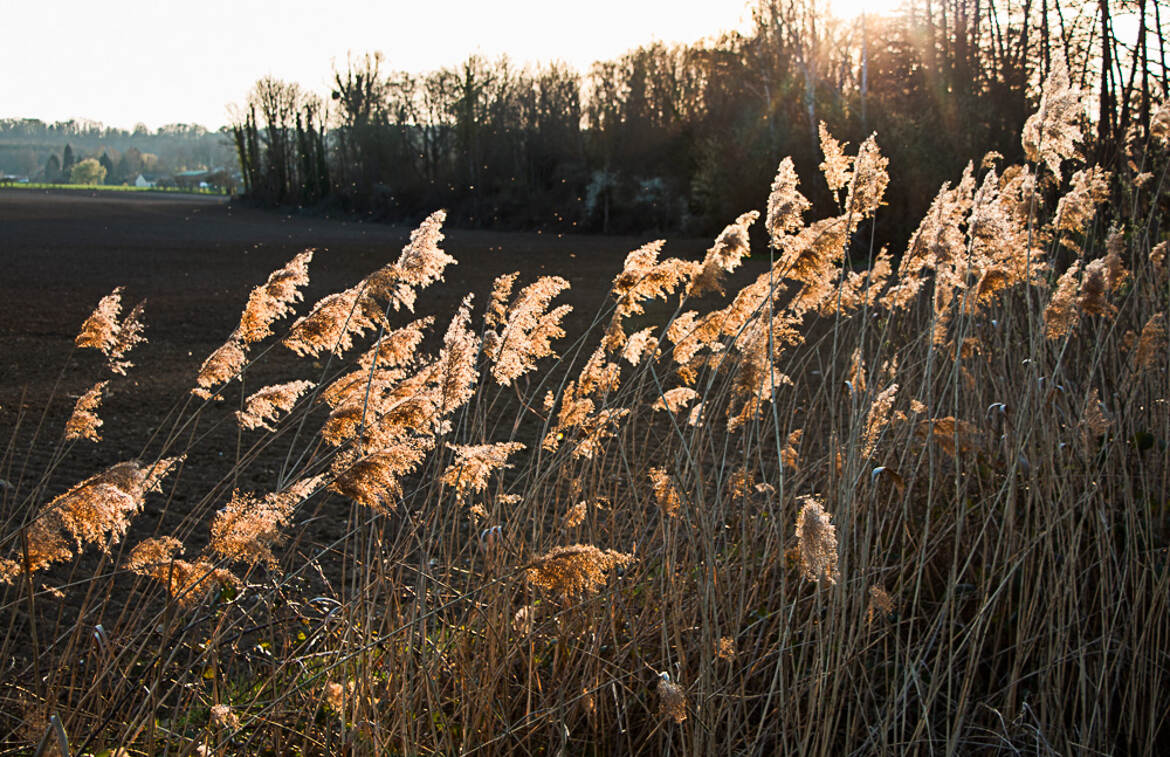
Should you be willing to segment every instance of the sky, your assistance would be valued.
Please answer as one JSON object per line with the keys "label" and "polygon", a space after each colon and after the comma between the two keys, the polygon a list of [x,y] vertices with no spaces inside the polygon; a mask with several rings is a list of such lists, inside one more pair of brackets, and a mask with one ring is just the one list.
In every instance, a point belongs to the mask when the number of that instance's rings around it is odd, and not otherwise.
{"label": "sky", "polygon": [[38,118],[47,122],[81,117],[128,129],[140,121],[153,129],[167,123],[198,123],[213,129],[226,123],[228,103],[242,103],[250,86],[261,76],[273,75],[326,95],[334,63],[343,69],[347,53],[383,52],[386,70],[427,71],[456,64],[474,52],[492,58],[505,53],[517,64],[559,60],[585,71],[594,60],[608,59],[649,41],[690,42],[730,29],[746,29],[750,18],[746,0],[589,0],[569,3],[550,0],[202,0],[189,3],[157,0],[1,0],[4,23],[0,28],[0,118]]}

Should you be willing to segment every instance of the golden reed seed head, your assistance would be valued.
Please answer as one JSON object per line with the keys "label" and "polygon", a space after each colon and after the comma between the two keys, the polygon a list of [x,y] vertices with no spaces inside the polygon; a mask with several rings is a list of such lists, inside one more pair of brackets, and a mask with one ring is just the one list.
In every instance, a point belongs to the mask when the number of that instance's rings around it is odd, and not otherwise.
{"label": "golden reed seed head", "polygon": [[830,584],[835,584],[837,579],[838,546],[835,527],[831,521],[831,514],[824,510],[821,498],[817,495],[798,497],[801,508],[797,516],[796,531],[801,570],[807,579],[819,582],[823,579]]}
{"label": "golden reed seed head", "polygon": [[867,386],[865,361],[863,356],[861,347],[859,345],[851,354],[849,371],[847,381],[849,390],[852,395],[857,396],[865,393]]}
{"label": "golden reed seed head", "polygon": [[339,355],[352,348],[354,338],[385,324],[385,319],[380,308],[363,282],[355,287],[323,297],[313,307],[310,312],[293,323],[283,345],[301,356],[310,355],[315,357],[326,351]]}
{"label": "golden reed seed head", "polygon": [[134,346],[147,340],[141,335],[145,327],[141,321],[145,300],[136,305],[126,317],[119,322],[122,287],[116,287],[111,294],[102,298],[95,309],[83,324],[75,340],[76,347],[97,349],[108,357],[107,364],[111,372],[122,375],[134,364],[124,359]]}
{"label": "golden reed seed head", "polygon": [[677,517],[682,504],[682,499],[669,474],[663,467],[650,467],[648,473],[655,498],[664,515],[671,517]]}
{"label": "golden reed seed head", "polygon": [[424,288],[437,281],[441,281],[446,266],[458,262],[437,246],[445,238],[440,229],[445,219],[445,212],[441,210],[431,214],[411,234],[410,240],[395,263],[389,264],[369,275],[362,283],[372,296],[383,299],[397,310],[404,308],[413,311],[418,289]]}
{"label": "golden reed seed head", "polygon": [[1148,256],[1149,261],[1157,274],[1160,276],[1166,271],[1166,256],[1168,248],[1170,248],[1170,242],[1162,241],[1153,247]]}
{"label": "golden reed seed head", "polygon": [[77,401],[73,411],[65,426],[65,440],[70,441],[78,439],[86,439],[96,443],[102,441],[98,429],[104,424],[96,413],[102,402],[102,393],[109,381],[100,381],[84,393]]}
{"label": "golden reed seed head", "polygon": [[1138,341],[1134,359],[1136,369],[1140,372],[1151,367],[1160,359],[1165,357],[1167,349],[1167,332],[1165,324],[1165,317],[1163,313],[1157,313],[1149,318],[1143,327],[1141,334]]}
{"label": "golden reed seed head", "polygon": [[103,297],[87,319],[83,323],[81,328],[75,339],[75,345],[79,348],[95,349],[107,355],[117,341],[118,321],[121,311],[121,298],[123,287],[118,286],[110,294]]}
{"label": "golden reed seed head", "polygon": [[320,488],[325,476],[321,475],[299,480],[279,492],[269,493],[261,499],[250,493],[234,492],[229,502],[217,512],[211,524],[208,550],[226,560],[245,562],[252,565],[262,562],[275,570],[278,561],[270,549],[284,539],[281,529],[287,526],[296,507]]}
{"label": "golden reed seed head", "polygon": [[[25,533],[29,571],[34,572],[72,557],[73,551],[89,543],[97,544],[104,550],[124,536],[132,517],[142,508],[146,493],[159,490],[162,480],[183,457],[161,459],[152,465],[144,467],[135,461],[119,463],[79,483],[41,507]],[[0,580],[10,582],[24,571],[23,562],[5,561],[0,566]]]}
{"label": "golden reed seed head", "polygon": [[444,345],[440,352],[435,368],[435,386],[440,417],[445,416],[468,402],[473,395],[479,377],[476,362],[481,342],[469,328],[472,293],[464,297],[459,310],[453,318],[444,337]]}
{"label": "golden reed seed head", "polygon": [[611,324],[602,343],[603,348],[609,352],[616,352],[624,346],[626,337],[621,325],[624,318],[645,313],[643,301],[655,299],[663,299],[672,294],[685,282],[689,282],[701,268],[701,263],[685,261],[675,258],[659,261],[658,257],[664,244],[664,240],[656,240],[648,243],[629,253],[626,257],[622,272],[615,277],[610,291],[616,305]]}
{"label": "golden reed seed head", "polygon": [[265,283],[253,289],[241,315],[239,325],[236,332],[241,343],[246,345],[258,342],[272,334],[271,326],[274,322],[293,312],[292,304],[303,299],[300,288],[309,284],[308,265],[312,258],[314,250],[305,250],[297,255],[284,266],[272,272]]}
{"label": "golden reed seed head", "polygon": [[504,308],[502,302],[496,303],[497,297],[506,297],[511,285],[503,290],[501,279],[497,280],[492,302],[489,306],[488,319],[491,323],[502,327],[487,352],[492,364],[492,374],[498,384],[508,386],[518,377],[535,369],[538,360],[555,354],[550,344],[565,334],[560,322],[573,309],[567,304],[548,311],[552,299],[570,287],[569,281],[557,276],[544,276],[524,288],[516,297],[510,308]]}
{"label": "golden reed seed head", "polygon": [[269,386],[257,391],[246,399],[244,409],[235,413],[239,426],[246,430],[254,430],[260,428],[276,431],[268,422],[274,421],[283,413],[289,411],[303,394],[313,387],[314,383],[310,381],[293,381],[287,383]]}
{"label": "golden reed seed head", "polygon": [[441,230],[446,217],[445,211],[439,210],[430,214],[411,234],[408,244],[404,247],[396,264],[397,268],[407,283],[416,288],[424,288],[435,282],[443,280],[443,274],[446,267],[458,263],[455,259],[438,247],[445,237]]}
{"label": "golden reed seed head", "polygon": [[606,582],[608,572],[632,563],[635,559],[633,555],[610,550],[602,550],[592,545],[577,544],[556,547],[533,560],[527,569],[527,579],[533,585],[568,598],[597,592]]}
{"label": "golden reed seed head", "polygon": [[750,256],[750,246],[749,227],[759,218],[759,212],[754,210],[740,215],[735,222],[727,226],[717,237],[698,268],[694,272],[686,288],[686,295],[700,297],[709,292],[724,294],[723,279],[725,273],[733,272],[740,264],[744,257]]}
{"label": "golden reed seed head", "polygon": [[128,368],[132,367],[133,363],[125,359],[126,355],[136,346],[147,341],[143,334],[145,326],[142,319],[145,303],[145,299],[136,305],[118,326],[114,343],[107,352],[108,358],[107,365],[110,371],[116,374],[125,375]]}
{"label": "golden reed seed head", "polygon": [[238,334],[233,334],[226,342],[210,354],[202,364],[196,379],[196,386],[191,393],[203,399],[211,399],[213,395],[212,389],[231,380],[238,375],[247,363],[247,356],[243,344],[239,341]]}
{"label": "golden reed seed head", "polygon": [[387,446],[375,452],[363,454],[356,449],[349,449],[336,456],[331,467],[333,478],[330,489],[378,512],[387,513],[394,509],[401,494],[400,478],[414,470],[421,462],[433,441],[429,439],[409,439]]}
{"label": "golden reed seed head", "polygon": [[835,193],[849,184],[852,178],[852,167],[854,158],[844,153],[843,145],[831,136],[822,120],[818,125],[820,145],[824,160],[819,166],[831,191]]}
{"label": "golden reed seed head", "polygon": [[575,458],[593,459],[603,451],[604,442],[614,436],[618,425],[631,411],[627,408],[607,408],[587,418],[580,426],[580,433],[573,447],[572,454]]}
{"label": "golden reed seed head", "polygon": [[1062,159],[1080,156],[1075,145],[1082,140],[1080,121],[1085,109],[1084,93],[1071,85],[1065,60],[1058,55],[1042,88],[1041,99],[1038,110],[1026,120],[1020,137],[1028,160],[1044,163],[1055,176],[1059,178]]}
{"label": "golden reed seed head", "polygon": [[1080,311],[1077,307],[1077,294],[1079,286],[1080,261],[1075,261],[1060,277],[1044,312],[1045,332],[1046,338],[1050,340],[1062,339],[1072,331],[1080,317]]}
{"label": "golden reed seed head", "polygon": [[1126,245],[1124,237],[1116,228],[1109,232],[1106,242],[1107,255],[1103,258],[1105,270],[1105,280],[1110,292],[1115,293],[1125,284],[1129,277],[1129,272],[1125,267],[1123,261],[1123,255],[1126,250]]}
{"label": "golden reed seed head", "polygon": [[790,469],[794,472],[799,472],[800,468],[799,463],[799,454],[798,450],[803,434],[803,429],[796,429],[789,434],[787,438],[785,447],[782,449],[780,457],[783,466]]}
{"label": "golden reed seed head", "polygon": [[638,365],[644,357],[649,356],[652,360],[656,358],[658,353],[658,340],[653,335],[656,327],[651,326],[638,331],[628,337],[621,353],[622,357],[633,366]]}
{"label": "golden reed seed head", "polygon": [[448,444],[447,447],[455,452],[455,460],[444,472],[441,477],[442,482],[456,490],[456,497],[461,500],[469,494],[475,494],[481,492],[486,488],[491,475],[496,471],[512,467],[506,463],[509,456],[526,448],[525,444],[518,442],[505,442],[492,444],[474,445],[456,445]]}
{"label": "golden reed seed head", "polygon": [[665,392],[653,403],[652,409],[658,411],[668,411],[672,413],[677,413],[699,398],[699,392],[689,387],[676,387]]}
{"label": "golden reed seed head", "polygon": [[216,587],[239,589],[243,585],[236,576],[226,569],[218,568],[206,561],[189,562],[175,557],[176,553],[182,553],[182,544],[174,537],[159,537],[145,540],[135,547],[127,558],[126,567],[134,573],[149,577],[163,584],[169,595],[177,600],[181,606],[188,607],[198,604],[206,595]]}
{"label": "golden reed seed head", "polygon": [[733,661],[737,654],[736,646],[733,639],[729,637],[721,637],[716,644],[716,656],[720,659],[726,661]]}
{"label": "golden reed seed head", "polygon": [[507,319],[508,304],[515,282],[519,276],[519,271],[498,276],[494,281],[485,317],[485,328],[497,328],[503,326]]}
{"label": "golden reed seed head", "polygon": [[575,528],[579,526],[584,522],[588,509],[586,501],[582,500],[570,508],[564,516],[562,523],[564,528]]}
{"label": "golden reed seed head", "polygon": [[1080,234],[1095,215],[1098,207],[1109,197],[1109,185],[1110,173],[1097,166],[1091,166],[1073,173],[1070,189],[1062,195],[1058,202],[1053,223],[1057,230],[1064,233],[1061,238],[1064,244],[1073,249],[1080,248],[1068,234]]}
{"label": "golden reed seed head", "polygon": [[1091,261],[1086,265],[1077,300],[1078,305],[1085,314],[1111,317],[1116,311],[1113,305],[1107,300],[1106,295],[1109,289],[1109,274],[1107,261],[1103,258]]}
{"label": "golden reed seed head", "polygon": [[791,157],[785,157],[779,164],[771,187],[767,205],[765,225],[773,247],[779,249],[783,247],[783,238],[803,226],[803,214],[811,207],[811,203],[797,190],[799,181]]}
{"label": "golden reed seed head", "polygon": [[878,394],[873,401],[867,414],[866,424],[862,438],[862,448],[861,453],[863,458],[869,458],[875,450],[879,438],[889,423],[891,415],[891,410],[899,388],[898,384],[893,384]]}
{"label": "golden reed seed head", "polygon": [[861,144],[854,162],[854,168],[844,209],[850,214],[850,234],[860,221],[873,215],[880,206],[889,182],[888,170],[888,159],[882,156],[876,142],[876,137],[872,135]]}
{"label": "golden reed seed head", "polygon": [[599,346],[591,355],[583,367],[578,377],[577,384],[577,393],[579,397],[606,395],[617,390],[620,385],[620,365],[607,361],[604,348]]}

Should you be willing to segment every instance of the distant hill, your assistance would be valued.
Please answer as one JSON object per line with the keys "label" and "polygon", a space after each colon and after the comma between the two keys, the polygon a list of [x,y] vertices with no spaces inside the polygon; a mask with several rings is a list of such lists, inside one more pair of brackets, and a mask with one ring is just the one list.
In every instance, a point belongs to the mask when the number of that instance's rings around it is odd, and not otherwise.
{"label": "distant hill", "polygon": [[0,118],[0,175],[12,175],[37,180],[55,181],[67,162],[95,158],[107,166],[106,184],[132,183],[138,174],[168,175],[186,171],[222,169],[234,174],[238,169],[236,153],[227,130],[211,131],[201,125],[171,124],[152,131],[141,124],[132,131],[108,127],[96,121],[73,120],[49,124],[36,119]]}

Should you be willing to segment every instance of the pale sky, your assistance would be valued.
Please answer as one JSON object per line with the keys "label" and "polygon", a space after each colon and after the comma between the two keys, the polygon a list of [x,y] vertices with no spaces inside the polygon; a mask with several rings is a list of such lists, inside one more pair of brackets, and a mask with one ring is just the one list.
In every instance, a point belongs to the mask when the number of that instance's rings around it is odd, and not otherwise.
{"label": "pale sky", "polygon": [[749,17],[747,0],[586,0],[570,3],[553,0],[199,0],[189,3],[157,0],[0,0],[0,117],[32,117],[48,122],[84,117],[126,129],[141,121],[152,129],[167,123],[199,123],[214,129],[226,123],[228,103],[241,103],[255,79],[270,74],[327,94],[334,61],[343,68],[347,53],[383,52],[386,70],[426,71],[456,64],[473,52],[492,58],[505,53],[517,64],[561,60],[585,72],[593,60],[612,58],[635,46],[653,41],[690,42],[727,30],[746,27]]}

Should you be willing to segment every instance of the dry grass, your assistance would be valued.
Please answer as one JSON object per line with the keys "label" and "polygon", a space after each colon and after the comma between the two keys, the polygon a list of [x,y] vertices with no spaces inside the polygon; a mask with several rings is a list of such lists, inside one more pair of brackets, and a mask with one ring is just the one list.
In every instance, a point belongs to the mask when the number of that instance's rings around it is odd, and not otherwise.
{"label": "dry grass", "polygon": [[[1059,173],[1078,143],[1077,94],[1057,70],[1025,135],[1031,165],[968,171],[955,187],[944,187],[898,265],[871,250],[869,271],[848,270],[846,248],[882,204],[886,165],[873,138],[851,156],[825,132],[825,179],[843,200],[839,215],[810,222],[791,161],[782,161],[765,210],[773,265],[721,305],[709,297],[746,254],[751,212],[729,225],[702,263],[660,258],[661,242],[632,251],[588,332],[563,345],[560,277],[540,277],[512,296],[514,274],[453,312],[399,323],[455,259],[442,250],[441,213],[428,218],[395,262],[319,302],[282,334],[272,324],[292,311],[310,271],[306,252],[254,290],[239,324],[137,460],[121,463],[54,497],[46,482],[78,438],[96,442],[103,377],[82,400],[42,479],[3,490],[0,731],[6,751],[134,754],[773,753],[1149,753],[1169,739],[1170,607],[1166,313],[1169,295],[1158,209],[1166,201],[1166,145],[1147,145],[1132,157],[1155,175],[1108,233],[1093,171],[1062,185]],[[177,530],[127,544],[130,519],[153,519],[203,455],[198,427],[239,422],[234,472],[182,515]],[[102,350],[116,374],[141,334],[140,307],[121,322],[118,290],[87,321],[77,345]],[[288,348],[305,357],[305,375],[249,394],[242,377],[271,350]],[[258,466],[276,453],[266,492],[236,491],[237,476]],[[327,512],[348,512],[331,542],[309,539],[305,525]],[[648,300],[678,301],[672,315],[654,320]],[[78,572],[77,552],[100,554],[96,569]],[[9,444],[4,472],[24,461]]]}

